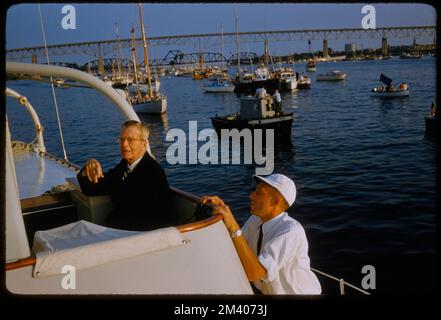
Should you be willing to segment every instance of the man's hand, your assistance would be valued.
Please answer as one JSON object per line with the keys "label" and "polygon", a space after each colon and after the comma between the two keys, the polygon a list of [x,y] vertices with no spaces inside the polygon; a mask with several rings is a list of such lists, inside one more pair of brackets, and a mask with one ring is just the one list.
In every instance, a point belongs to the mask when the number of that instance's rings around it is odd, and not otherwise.
{"label": "man's hand", "polygon": [[104,178],[104,177],[100,163],[95,159],[89,159],[86,163],[83,170],[83,175],[87,177],[90,182],[94,183],[98,183],[99,178]]}
{"label": "man's hand", "polygon": [[221,214],[223,217],[224,222],[227,228],[230,232],[233,232],[240,228],[239,227],[229,207],[225,204],[223,200],[217,196],[204,196],[202,197],[201,198],[200,203],[204,205],[209,205],[213,207],[213,214]]}

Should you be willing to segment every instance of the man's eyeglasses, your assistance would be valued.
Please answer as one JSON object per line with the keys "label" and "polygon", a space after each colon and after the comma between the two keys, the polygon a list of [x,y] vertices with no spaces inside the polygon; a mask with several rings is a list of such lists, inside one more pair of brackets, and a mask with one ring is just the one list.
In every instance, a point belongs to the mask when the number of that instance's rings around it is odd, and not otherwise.
{"label": "man's eyeglasses", "polygon": [[118,140],[119,143],[124,143],[124,142],[126,139],[128,143],[131,144],[138,140],[143,141],[145,141],[145,139],[135,138],[128,137],[128,138],[119,137]]}

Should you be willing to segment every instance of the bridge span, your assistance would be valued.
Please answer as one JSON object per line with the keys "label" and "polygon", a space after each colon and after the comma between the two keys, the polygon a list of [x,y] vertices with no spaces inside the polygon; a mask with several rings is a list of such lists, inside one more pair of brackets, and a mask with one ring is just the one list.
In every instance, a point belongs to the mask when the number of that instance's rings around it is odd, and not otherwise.
{"label": "bridge span", "polygon": [[[380,39],[383,48],[387,48],[387,38],[428,39],[435,39],[436,35],[436,26],[402,26],[400,27],[384,27],[373,29],[352,28],[336,29],[287,30],[242,32],[238,33],[240,43],[258,43],[266,40],[269,42],[280,42],[318,40],[323,40],[323,52],[327,55],[328,45],[328,41],[333,40],[368,39]],[[48,46],[48,53],[50,57],[70,55],[84,55],[98,59],[103,58],[115,51],[117,47],[130,49],[132,45],[130,37],[125,39],[97,41],[52,45]],[[192,46],[195,48],[201,47],[201,41],[204,48],[220,47],[222,40],[224,44],[236,44],[236,33],[210,33],[208,34],[201,34],[166,36],[152,37],[148,37],[148,43],[150,47],[168,46]],[[21,48],[6,50],[6,59],[12,61],[30,59],[35,62],[40,58],[45,57],[45,48],[42,46],[38,47]],[[135,39],[137,47],[142,47],[142,38]]]}

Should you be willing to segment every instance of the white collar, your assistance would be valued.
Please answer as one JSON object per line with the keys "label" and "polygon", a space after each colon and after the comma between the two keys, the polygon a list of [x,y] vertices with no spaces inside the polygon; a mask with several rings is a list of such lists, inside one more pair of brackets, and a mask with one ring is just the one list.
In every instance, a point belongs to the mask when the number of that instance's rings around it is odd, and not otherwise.
{"label": "white collar", "polygon": [[280,220],[281,221],[287,214],[287,212],[283,212],[269,220],[262,224],[262,232],[265,234],[270,231],[274,229]]}
{"label": "white collar", "polygon": [[134,170],[137,165],[141,160],[143,157],[142,155],[140,158],[135,161],[130,165],[128,165],[128,169],[130,170],[131,173]]}

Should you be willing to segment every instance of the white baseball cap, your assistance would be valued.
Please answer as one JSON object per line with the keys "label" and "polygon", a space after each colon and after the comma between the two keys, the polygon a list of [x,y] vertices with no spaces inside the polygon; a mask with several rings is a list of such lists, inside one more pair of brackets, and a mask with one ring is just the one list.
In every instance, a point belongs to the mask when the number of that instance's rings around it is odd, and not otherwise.
{"label": "white baseball cap", "polygon": [[279,191],[282,196],[284,197],[290,207],[295,202],[296,196],[296,187],[294,181],[282,174],[273,174],[268,176],[263,176],[253,175],[254,181],[258,182],[262,181],[266,183]]}

